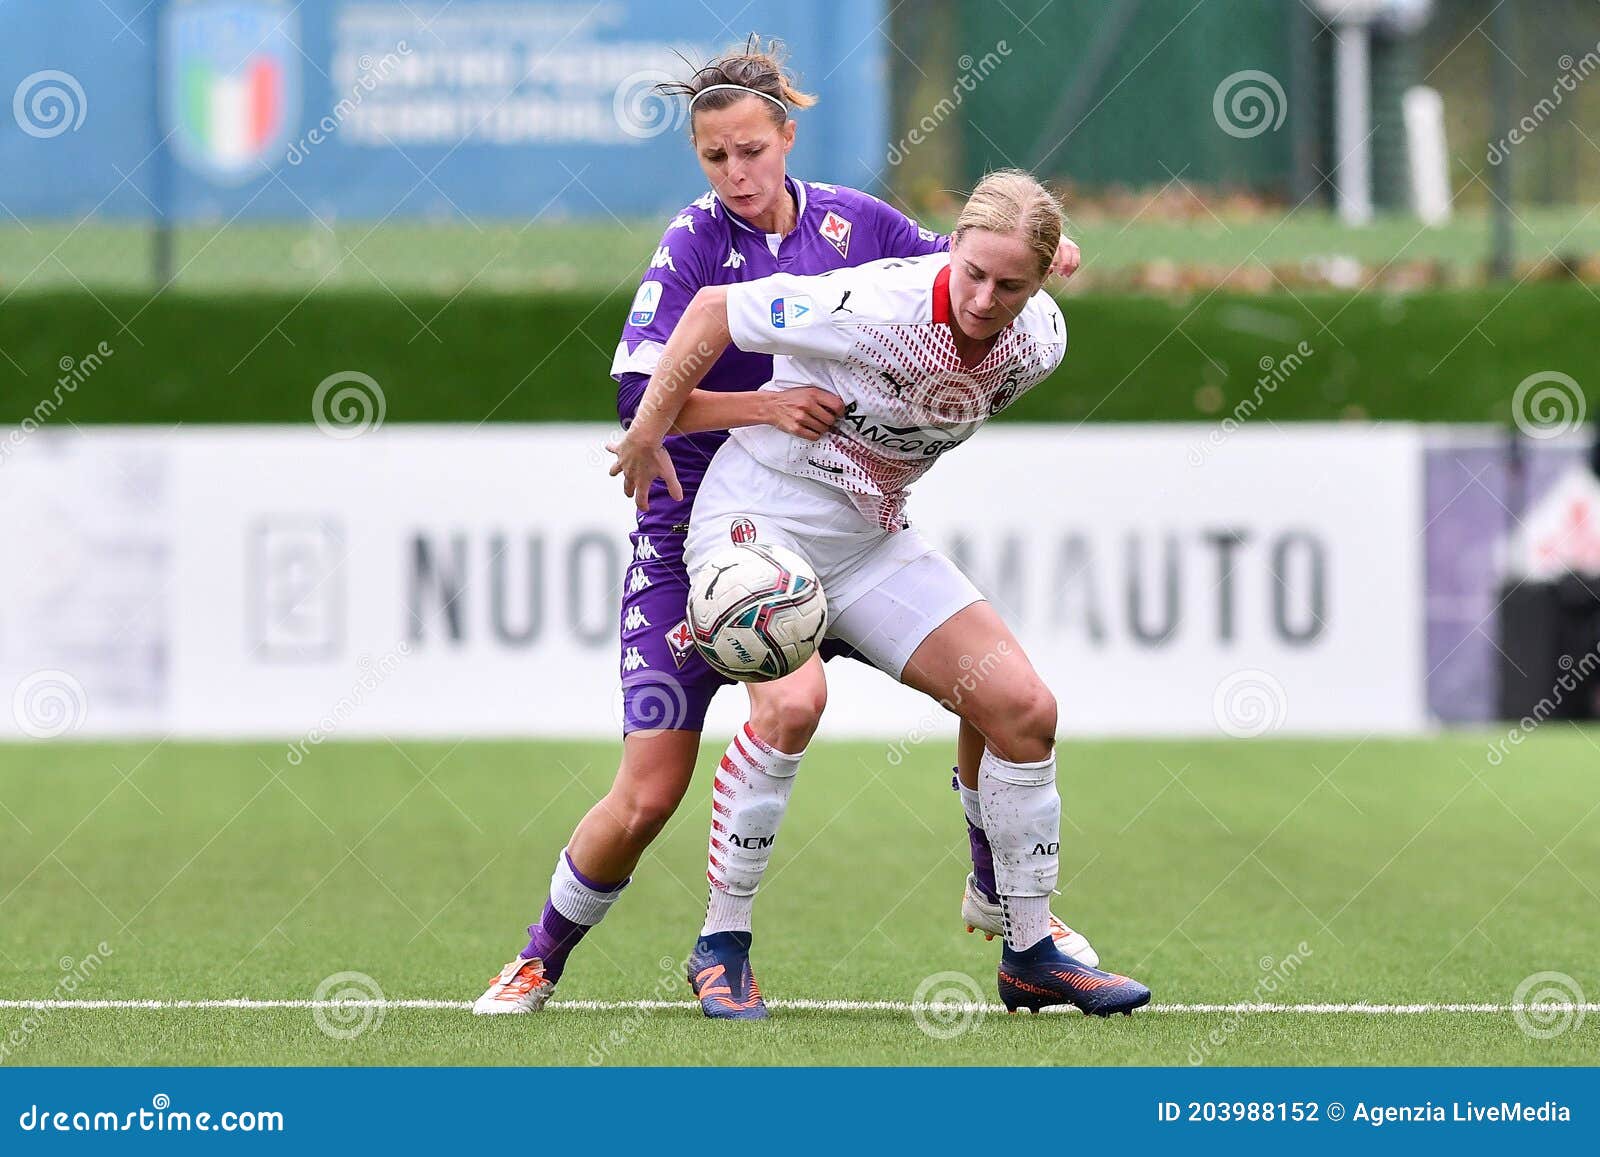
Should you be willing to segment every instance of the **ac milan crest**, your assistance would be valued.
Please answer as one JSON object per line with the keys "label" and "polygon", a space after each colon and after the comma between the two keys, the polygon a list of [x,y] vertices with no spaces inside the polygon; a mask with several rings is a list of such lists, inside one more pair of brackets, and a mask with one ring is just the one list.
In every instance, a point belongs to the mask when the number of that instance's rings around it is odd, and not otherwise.
{"label": "ac milan crest", "polygon": [[731,524],[729,533],[732,541],[737,544],[747,544],[755,541],[757,537],[757,529],[752,520],[746,517],[740,517]]}

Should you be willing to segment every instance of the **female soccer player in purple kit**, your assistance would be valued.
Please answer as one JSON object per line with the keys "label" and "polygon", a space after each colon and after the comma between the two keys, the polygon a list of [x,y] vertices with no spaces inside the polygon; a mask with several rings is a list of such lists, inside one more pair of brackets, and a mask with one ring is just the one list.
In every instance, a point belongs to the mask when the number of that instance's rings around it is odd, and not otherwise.
{"label": "female soccer player in purple kit", "polygon": [[[575,945],[619,899],[640,858],[677,808],[691,781],[707,706],[726,681],[699,658],[684,621],[688,581],[682,554],[696,487],[731,426],[768,425],[810,440],[823,436],[844,405],[833,393],[812,389],[759,392],[771,376],[772,357],[729,348],[717,360],[684,407],[666,444],[682,491],[678,497],[657,481],[639,515],[620,608],[624,752],[614,785],[580,822],[556,863],[547,902],[525,948],[504,967],[473,1006],[477,1014],[527,1013],[543,1008]],[[691,141],[712,189],[671,219],[634,298],[612,365],[623,425],[629,424],[677,320],[701,287],[753,280],[775,273],[814,274],[888,257],[910,257],[946,250],[950,242],[873,197],[848,188],[789,177],[785,165],[798,127],[788,113],[816,102],[798,90],[772,45],[766,52],[754,37],[743,52],[730,53],[666,91],[689,98]],[[751,716],[724,756],[724,765],[757,770],[786,802],[801,755],[819,724],[824,699],[795,693],[783,682],[748,685]],[[992,937],[1003,930],[991,854],[978,817],[977,774],[984,738],[963,723],[958,742],[958,781],[974,864],[962,903],[963,923]],[[749,898],[712,892],[724,909],[707,922],[749,947]],[[1052,916],[1052,933],[1062,950],[1092,965],[1097,959],[1085,939]],[[1064,239],[1051,271],[1068,276],[1078,265],[1078,249]],[[702,1001],[709,1016],[764,1014],[764,1009],[721,1009],[716,1001]]]}

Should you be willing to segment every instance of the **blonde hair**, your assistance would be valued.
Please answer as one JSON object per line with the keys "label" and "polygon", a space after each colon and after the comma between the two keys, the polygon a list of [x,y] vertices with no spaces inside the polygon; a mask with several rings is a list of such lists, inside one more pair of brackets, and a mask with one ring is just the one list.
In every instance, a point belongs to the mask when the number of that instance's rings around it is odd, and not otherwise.
{"label": "blonde hair", "polygon": [[[781,41],[774,39],[764,45],[759,34],[751,34],[741,50],[732,50],[695,71],[686,81],[662,83],[655,88],[664,95],[689,96],[691,103],[691,137],[694,113],[724,109],[751,96],[737,89],[748,89],[772,99],[760,102],[768,108],[776,124],[780,126],[787,121],[789,108],[807,108],[815,105],[817,97],[799,90],[796,76],[786,66],[786,53]],[[704,95],[698,95],[714,86],[726,86]]]}
{"label": "blonde hair", "polygon": [[1041,276],[1047,273],[1055,257],[1064,228],[1063,209],[1057,198],[1029,173],[1019,169],[1002,169],[987,174],[970,194],[959,215],[951,235],[953,244],[970,230],[977,229],[1004,235],[1021,235],[1037,259]]}

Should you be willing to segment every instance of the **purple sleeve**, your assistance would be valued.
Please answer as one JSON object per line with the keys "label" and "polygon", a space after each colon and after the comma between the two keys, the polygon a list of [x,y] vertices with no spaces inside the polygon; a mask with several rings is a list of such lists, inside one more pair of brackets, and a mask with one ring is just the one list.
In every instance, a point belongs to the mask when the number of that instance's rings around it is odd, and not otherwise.
{"label": "purple sleeve", "polygon": [[630,425],[648,385],[649,374],[626,372],[620,375],[617,396],[617,406],[618,416],[624,428]]}
{"label": "purple sleeve", "polygon": [[[699,288],[708,282],[705,254],[711,220],[709,215],[691,209],[680,215],[662,236],[630,305],[611,368],[611,376],[622,384],[630,374],[647,378],[653,371],[672,330]],[[638,399],[625,409],[625,390],[619,389],[618,401],[619,413],[631,413]],[[698,235],[684,224],[692,217],[701,230]]]}
{"label": "purple sleeve", "polygon": [[878,221],[882,252],[885,257],[913,257],[949,251],[949,237],[924,228],[893,206],[880,202]]}

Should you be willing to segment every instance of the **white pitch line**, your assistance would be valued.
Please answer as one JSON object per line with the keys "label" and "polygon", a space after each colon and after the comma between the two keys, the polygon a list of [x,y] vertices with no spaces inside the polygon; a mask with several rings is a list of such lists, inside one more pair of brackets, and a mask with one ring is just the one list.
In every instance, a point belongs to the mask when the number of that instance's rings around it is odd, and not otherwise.
{"label": "white pitch line", "polygon": [[[1600,1003],[1555,1002],[1527,1004],[1477,1003],[1425,1003],[1403,1004],[1338,1003],[1283,1004],[1242,1002],[1229,1004],[1181,1003],[1155,1004],[1139,1011],[1156,1014],[1276,1014],[1351,1015],[1504,1014],[1518,1012],[1600,1012]],[[145,1010],[402,1009],[467,1011],[471,1002],[421,999],[383,1000],[262,1000],[238,998],[205,1000],[28,1000],[0,999],[0,1009],[21,1009],[34,1011]],[[766,1002],[769,1009],[841,1012],[1003,1012],[1003,1005],[948,1002],[917,1004],[911,1002],[798,999],[777,999]],[[620,1011],[699,1010],[699,1002],[650,1000],[628,1001],[573,1000],[549,1002],[547,1010],[607,1012]],[[1053,1008],[1046,1012],[1071,1012],[1069,1008]]]}

